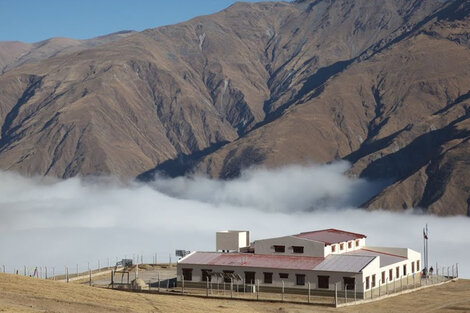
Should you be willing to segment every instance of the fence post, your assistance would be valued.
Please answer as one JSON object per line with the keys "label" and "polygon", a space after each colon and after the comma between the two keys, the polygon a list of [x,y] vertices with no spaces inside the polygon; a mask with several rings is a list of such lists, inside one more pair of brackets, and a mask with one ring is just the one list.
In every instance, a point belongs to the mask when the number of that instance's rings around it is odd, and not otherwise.
{"label": "fence post", "polygon": [[456,277],[458,278],[459,277],[458,274],[458,263],[456,263]]}
{"label": "fence post", "polygon": [[47,280],[48,279],[48,275],[47,266],[45,268],[45,279]]}
{"label": "fence post", "polygon": [[207,276],[206,279],[206,297],[210,296],[209,295],[209,276]]}
{"label": "fence post", "polygon": [[281,301],[284,301],[284,292],[285,284],[283,280],[282,282],[282,286],[281,297]]}
{"label": "fence post", "polygon": [[89,284],[91,287],[92,283],[92,273],[90,267],[89,269]]}
{"label": "fence post", "polygon": [[357,292],[356,287],[356,281],[354,284],[354,299],[355,303],[357,301],[356,290]]}
{"label": "fence post", "polygon": [[158,292],[160,292],[160,276],[159,272],[157,272],[158,286]]}
{"label": "fence post", "polygon": [[66,267],[66,282],[69,283],[69,276],[68,267]]}
{"label": "fence post", "polygon": [[400,283],[401,287],[400,290],[402,293],[403,289],[403,278],[401,278]]}
{"label": "fence post", "polygon": [[257,296],[257,300],[259,300],[259,279],[255,282],[257,283],[256,290]]}
{"label": "fence post", "polygon": [[415,273],[413,273],[413,289],[416,288],[415,279]]}
{"label": "fence post", "polygon": [[337,291],[338,293],[337,283],[335,283],[335,294],[334,303],[336,308],[338,305],[338,296]]}
{"label": "fence post", "polygon": [[184,276],[182,273],[181,277],[182,283],[182,292],[184,295]]}
{"label": "fence post", "polygon": [[53,280],[55,281],[56,280],[55,271],[55,267],[53,267],[52,270]]}
{"label": "fence post", "polygon": [[345,288],[344,286],[345,290],[344,289],[345,294],[345,303],[347,303],[348,302],[347,297],[347,286],[349,285],[345,284]]}
{"label": "fence post", "polygon": [[386,295],[388,295],[388,279],[387,277],[385,282],[386,290]]}
{"label": "fence post", "polygon": [[454,265],[452,265],[452,278],[456,277],[454,275]]}
{"label": "fence post", "polygon": [[230,297],[233,298],[233,278],[231,278],[230,289]]}
{"label": "fence post", "polygon": [[381,297],[381,279],[378,280],[379,290],[379,297]]}
{"label": "fence post", "polygon": [[243,290],[245,296],[246,290],[246,282],[244,278],[243,281]]}
{"label": "fence post", "polygon": [[2,265],[3,271],[4,274],[5,272],[5,265]]}
{"label": "fence post", "polygon": [[114,289],[114,268],[111,272],[111,288]]}
{"label": "fence post", "polygon": [[309,281],[308,283],[308,301],[309,305],[311,301],[311,285]]}

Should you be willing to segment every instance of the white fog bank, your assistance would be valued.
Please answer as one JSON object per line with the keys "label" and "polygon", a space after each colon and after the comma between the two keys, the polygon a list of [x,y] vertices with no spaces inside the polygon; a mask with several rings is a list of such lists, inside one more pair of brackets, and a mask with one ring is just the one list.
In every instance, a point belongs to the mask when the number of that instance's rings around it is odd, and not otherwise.
{"label": "white fog bank", "polygon": [[158,177],[152,184],[134,183],[124,184],[112,179],[85,180],[77,178],[62,181],[40,178],[25,178],[13,173],[0,172],[0,266],[4,264],[9,271],[25,266],[45,266],[61,268],[79,263],[82,269],[89,262],[96,265],[99,259],[104,266],[109,258],[111,263],[120,257],[144,254],[144,261],[150,262],[156,252],[159,262],[167,262],[169,253],[173,254],[175,249],[198,250],[213,250],[215,245],[215,231],[226,229],[250,229],[252,240],[319,229],[336,228],[367,234],[367,245],[407,247],[422,252],[422,227],[428,222],[430,230],[429,246],[431,264],[438,262],[440,266],[459,263],[461,277],[470,278],[470,254],[467,239],[470,234],[470,219],[466,217],[451,217],[445,218],[411,213],[369,212],[353,208],[377,191],[377,185],[363,180],[353,180],[343,175],[348,165],[343,162],[331,165],[302,167],[293,166],[275,170],[258,169],[246,172],[238,179],[228,182],[208,179],[203,177],[170,179]]}

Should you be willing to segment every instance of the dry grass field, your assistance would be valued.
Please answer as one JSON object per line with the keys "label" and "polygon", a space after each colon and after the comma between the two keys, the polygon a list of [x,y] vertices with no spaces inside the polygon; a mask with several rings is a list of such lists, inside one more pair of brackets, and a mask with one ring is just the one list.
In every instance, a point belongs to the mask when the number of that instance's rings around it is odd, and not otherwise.
{"label": "dry grass field", "polygon": [[372,303],[336,309],[327,307],[273,303],[258,303],[254,302],[204,299],[178,296],[137,294],[103,289],[81,285],[41,280],[6,274],[0,274],[0,312],[84,312],[134,312],[138,313],[157,312],[189,312],[193,313],[218,312],[290,312],[294,313],[311,312],[451,312],[470,312],[470,280],[461,280],[444,285]]}

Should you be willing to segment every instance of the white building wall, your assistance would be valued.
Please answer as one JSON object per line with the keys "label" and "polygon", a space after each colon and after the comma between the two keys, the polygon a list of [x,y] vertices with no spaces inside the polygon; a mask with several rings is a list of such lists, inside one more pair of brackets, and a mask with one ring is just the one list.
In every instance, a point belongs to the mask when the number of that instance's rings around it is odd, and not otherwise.
{"label": "white building wall", "polygon": [[[309,282],[312,289],[327,290],[331,291],[335,289],[335,283],[338,283],[338,290],[344,290],[343,277],[354,277],[356,281],[358,293],[362,291],[361,287],[362,275],[361,273],[350,273],[322,271],[289,270],[265,268],[266,269],[247,267],[224,266],[202,265],[179,264],[177,269],[178,279],[179,281],[181,278],[183,268],[192,269],[192,282],[197,282],[202,283],[202,270],[210,270],[221,273],[225,270],[232,271],[244,279],[245,277],[245,272],[255,272],[255,284],[258,279],[261,286],[278,287],[282,287],[282,283],[283,281],[286,288],[306,288]],[[318,284],[318,276],[329,276],[329,289],[319,289]],[[273,280],[272,284],[264,284],[264,272],[273,273]],[[296,274],[305,275],[305,285],[301,286],[296,284]],[[279,273],[288,274],[288,278],[280,278]],[[212,282],[217,284],[217,278],[213,277]],[[219,278],[219,283],[223,283],[223,278]],[[243,284],[243,280],[239,282],[239,285]],[[234,282],[235,286],[237,283],[235,280]]]}
{"label": "white building wall", "polygon": [[[393,251],[388,249],[401,249],[401,253],[405,253],[409,257],[402,261],[382,267],[380,267],[380,257],[376,257],[363,271],[363,287],[366,288],[366,277],[370,277],[370,285],[366,292],[373,288],[377,288],[381,285],[388,284],[398,281],[407,277],[413,277],[415,274],[415,280],[419,279],[422,268],[421,259],[421,254],[413,250],[405,248],[404,249],[398,248],[374,247],[372,248],[376,251],[381,250],[383,253],[388,253],[384,251]],[[376,274],[376,283],[375,287],[372,287],[372,275]],[[385,272],[385,281],[382,280],[382,272]],[[390,279],[390,268],[392,271],[392,279]],[[406,276],[404,273],[404,267],[406,264]],[[399,250],[392,250],[396,252]],[[398,270],[398,276],[396,275]],[[418,265],[418,260],[419,262],[419,268]]]}
{"label": "white building wall", "polygon": [[[292,236],[281,237],[254,241],[255,254],[282,255],[310,256],[313,257],[325,257],[325,248],[324,243],[317,242],[296,237]],[[300,246],[304,247],[304,253],[293,253],[293,246]],[[276,245],[285,246],[285,252],[275,252],[274,247]]]}
{"label": "white building wall", "polygon": [[[361,239],[352,240],[325,246],[325,248],[324,246],[325,252],[324,251],[325,256],[332,254],[340,254],[364,248],[365,244],[365,238],[361,238]],[[341,251],[341,244],[343,244],[343,248]],[[333,246],[335,247],[335,251],[333,253]],[[351,247],[349,247],[349,243],[351,243]]]}

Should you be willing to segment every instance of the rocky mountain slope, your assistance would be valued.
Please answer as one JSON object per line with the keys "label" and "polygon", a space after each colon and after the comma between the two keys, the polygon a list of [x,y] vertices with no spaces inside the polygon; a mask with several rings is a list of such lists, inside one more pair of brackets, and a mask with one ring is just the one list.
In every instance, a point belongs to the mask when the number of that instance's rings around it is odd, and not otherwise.
{"label": "rocky mountain slope", "polygon": [[[363,206],[372,209],[400,210],[412,207],[421,207],[433,213],[470,215],[470,181],[464,175],[470,172],[470,100],[470,5],[469,1],[399,0],[307,0],[294,2],[238,3],[217,14],[197,18],[181,24],[152,29],[95,47],[49,56],[38,62],[20,65],[6,59],[0,50],[0,61],[11,66],[0,77],[0,167],[30,175],[36,174],[63,177],[96,174],[115,174],[148,178],[157,170],[176,176],[190,170],[206,173],[214,177],[229,178],[237,176],[243,168],[259,164],[271,167],[294,163],[327,162],[343,158],[353,163],[349,174],[389,183],[382,191]],[[15,50],[27,49],[19,44]]]}
{"label": "rocky mountain slope", "polygon": [[0,74],[5,72],[8,70],[23,64],[36,62],[55,56],[87,49],[118,40],[135,32],[133,31],[123,31],[86,40],[78,40],[67,38],[62,38],[58,37],[31,44],[12,41],[0,42]]}

